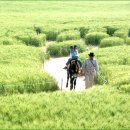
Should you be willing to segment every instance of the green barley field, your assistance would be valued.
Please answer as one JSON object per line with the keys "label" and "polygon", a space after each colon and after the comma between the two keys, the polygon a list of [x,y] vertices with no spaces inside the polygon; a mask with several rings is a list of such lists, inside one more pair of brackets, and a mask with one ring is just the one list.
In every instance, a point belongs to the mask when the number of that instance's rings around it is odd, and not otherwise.
{"label": "green barley field", "polygon": [[[121,1],[115,0],[111,1],[107,0],[60,0],[56,1],[52,0],[8,0],[0,0],[0,129],[130,129],[130,68],[130,1]],[[79,46],[80,57],[83,62],[86,59],[89,52],[94,51],[100,67],[100,75],[104,77],[107,81],[106,85],[100,76],[94,78],[96,84],[94,88],[86,90],[80,92],[76,91],[60,91],[54,77],[45,72],[42,67],[45,61],[52,57],[60,57],[69,55],[68,48],[71,44],[75,44]],[[92,49],[96,46],[97,50]]]}

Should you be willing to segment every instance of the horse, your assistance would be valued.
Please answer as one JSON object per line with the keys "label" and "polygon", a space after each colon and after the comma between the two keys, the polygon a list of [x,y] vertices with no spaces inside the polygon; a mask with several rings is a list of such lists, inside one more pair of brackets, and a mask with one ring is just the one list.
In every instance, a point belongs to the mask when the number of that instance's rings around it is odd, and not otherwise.
{"label": "horse", "polygon": [[79,64],[76,59],[72,60],[71,60],[68,65],[67,70],[67,79],[66,88],[68,87],[69,77],[70,79],[70,90],[75,89],[76,83],[77,78],[80,70],[80,68]]}

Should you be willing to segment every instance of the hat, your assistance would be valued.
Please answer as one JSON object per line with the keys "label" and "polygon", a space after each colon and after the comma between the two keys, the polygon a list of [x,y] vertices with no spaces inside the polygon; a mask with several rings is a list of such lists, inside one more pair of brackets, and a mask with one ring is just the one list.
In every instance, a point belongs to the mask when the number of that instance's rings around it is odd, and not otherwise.
{"label": "hat", "polygon": [[70,49],[73,49],[73,46],[70,46]]}
{"label": "hat", "polygon": [[77,45],[74,45],[74,48],[77,49]]}
{"label": "hat", "polygon": [[93,52],[89,52],[91,53],[87,55],[94,57],[95,56]]}

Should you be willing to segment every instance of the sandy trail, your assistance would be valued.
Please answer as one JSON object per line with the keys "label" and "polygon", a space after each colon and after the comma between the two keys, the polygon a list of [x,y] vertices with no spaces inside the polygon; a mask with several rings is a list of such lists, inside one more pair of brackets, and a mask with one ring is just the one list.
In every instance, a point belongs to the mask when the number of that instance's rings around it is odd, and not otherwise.
{"label": "sandy trail", "polygon": [[[59,88],[63,90],[69,90],[69,85],[67,89],[66,87],[67,75],[66,70],[63,69],[63,68],[65,65],[68,59],[68,57],[63,57],[61,58],[51,58],[48,62],[47,60],[44,64],[44,70],[54,77],[58,83]],[[84,90],[85,88],[85,86],[84,77],[80,77],[80,78],[78,77],[77,79],[76,90]]]}

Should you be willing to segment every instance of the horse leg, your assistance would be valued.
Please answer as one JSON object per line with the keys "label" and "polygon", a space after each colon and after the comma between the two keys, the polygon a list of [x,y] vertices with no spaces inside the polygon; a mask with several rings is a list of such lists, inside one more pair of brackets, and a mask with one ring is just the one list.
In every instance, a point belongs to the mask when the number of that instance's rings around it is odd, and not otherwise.
{"label": "horse leg", "polygon": [[74,80],[71,76],[70,81],[70,90],[74,89],[73,88],[73,80]]}
{"label": "horse leg", "polygon": [[72,90],[72,77],[70,77],[70,90]]}
{"label": "horse leg", "polygon": [[67,73],[67,78],[66,89],[68,87],[69,75],[68,71]]}
{"label": "horse leg", "polygon": [[76,77],[74,80],[74,88],[75,90],[76,82]]}

